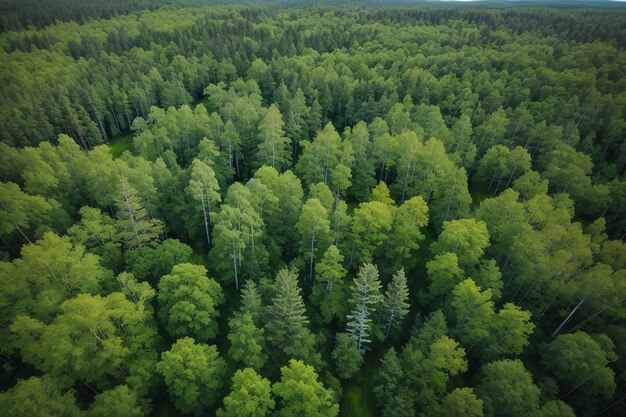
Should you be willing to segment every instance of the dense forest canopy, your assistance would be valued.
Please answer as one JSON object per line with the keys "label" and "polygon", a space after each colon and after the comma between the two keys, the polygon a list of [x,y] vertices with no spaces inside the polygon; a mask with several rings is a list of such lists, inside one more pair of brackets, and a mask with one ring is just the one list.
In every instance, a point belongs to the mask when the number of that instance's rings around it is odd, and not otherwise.
{"label": "dense forest canopy", "polygon": [[0,325],[0,409],[12,416],[384,416],[557,417],[622,415],[626,396],[626,76],[626,10],[596,9],[371,6],[367,5],[210,5],[201,1],[32,1],[0,3]]}

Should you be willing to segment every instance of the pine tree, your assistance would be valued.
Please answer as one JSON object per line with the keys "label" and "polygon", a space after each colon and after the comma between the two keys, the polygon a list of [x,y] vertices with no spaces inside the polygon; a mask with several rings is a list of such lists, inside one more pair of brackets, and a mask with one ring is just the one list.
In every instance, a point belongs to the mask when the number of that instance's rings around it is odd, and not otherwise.
{"label": "pine tree", "polygon": [[377,269],[373,264],[366,263],[360,269],[357,276],[354,280],[354,284],[351,301],[352,313],[348,315],[347,333],[354,335],[357,340],[357,347],[362,356],[366,351],[366,344],[370,342],[368,333],[370,329],[371,319],[370,317],[382,300],[382,296],[380,292],[381,285]]}
{"label": "pine tree", "polygon": [[307,327],[309,321],[306,315],[306,311],[298,283],[298,279],[295,271],[284,268],[277,273],[275,285],[276,294],[269,309],[269,321],[267,325],[268,339],[275,347],[280,349],[288,355],[305,358],[307,353],[307,347],[311,347],[312,337]]}
{"label": "pine tree", "polygon": [[403,268],[393,275],[392,280],[388,286],[385,296],[384,305],[384,313],[387,318],[387,322],[385,334],[385,341],[387,341],[392,327],[393,327],[400,323],[402,320],[408,313],[410,305],[407,303],[409,293],[407,285],[407,279]]}

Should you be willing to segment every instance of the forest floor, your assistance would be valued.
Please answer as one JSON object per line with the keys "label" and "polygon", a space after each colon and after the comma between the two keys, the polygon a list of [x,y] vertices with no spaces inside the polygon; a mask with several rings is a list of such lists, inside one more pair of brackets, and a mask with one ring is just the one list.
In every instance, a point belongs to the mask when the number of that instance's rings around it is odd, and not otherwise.
{"label": "forest floor", "polygon": [[131,132],[125,132],[112,138],[107,144],[114,159],[120,157],[124,151],[131,149],[133,142],[134,132],[130,131]]}

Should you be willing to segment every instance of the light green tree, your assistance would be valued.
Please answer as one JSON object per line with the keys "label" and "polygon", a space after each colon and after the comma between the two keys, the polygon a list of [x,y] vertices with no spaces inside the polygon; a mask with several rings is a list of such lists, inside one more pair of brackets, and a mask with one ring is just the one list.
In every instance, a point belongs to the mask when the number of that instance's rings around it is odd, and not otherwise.
{"label": "light green tree", "polygon": [[257,166],[261,166],[265,165],[275,167],[278,171],[282,171],[290,165],[291,159],[291,150],[289,138],[285,136],[283,119],[279,109],[274,103],[267,110],[259,122],[258,131],[258,138],[259,142],[256,157]]}
{"label": "light green tree", "polygon": [[176,341],[168,351],[163,352],[161,359],[156,365],[157,371],[163,376],[170,396],[177,408],[184,413],[193,413],[199,416],[217,401],[226,371],[226,363],[219,355],[216,347],[212,345],[196,344],[193,339],[186,337]]}
{"label": "light green tree", "polygon": [[276,405],[271,393],[270,381],[260,376],[253,369],[245,368],[244,369],[236,371],[232,378],[232,385],[230,393],[223,400],[224,406],[217,411],[217,417],[264,417],[270,414]]}
{"label": "light green tree", "polygon": [[276,415],[280,417],[334,417],[338,415],[339,409],[338,405],[334,403],[333,394],[319,382],[314,368],[300,361],[291,359],[289,365],[281,368],[281,380],[273,384],[272,391],[279,399]]}
{"label": "light green tree", "polygon": [[319,200],[313,198],[308,200],[303,206],[300,218],[296,226],[301,236],[301,252],[308,258],[309,268],[309,280],[313,277],[314,262],[316,261],[316,254],[325,252],[332,240],[327,210],[323,207]]}
{"label": "light green tree", "polygon": [[189,336],[198,341],[206,341],[215,337],[218,332],[219,307],[224,301],[224,296],[220,285],[213,279],[207,277],[207,272],[204,266],[186,263],[174,266],[170,274],[163,276],[158,284],[159,290],[158,297],[159,317],[164,327],[172,337],[178,337]]}
{"label": "light green tree", "polygon": [[194,201],[201,203],[205,229],[207,244],[211,244],[209,230],[210,228],[212,207],[215,208],[216,204],[221,201],[221,197],[219,193],[219,185],[212,168],[198,159],[193,159],[191,166],[191,171],[189,183],[187,187],[187,191]]}

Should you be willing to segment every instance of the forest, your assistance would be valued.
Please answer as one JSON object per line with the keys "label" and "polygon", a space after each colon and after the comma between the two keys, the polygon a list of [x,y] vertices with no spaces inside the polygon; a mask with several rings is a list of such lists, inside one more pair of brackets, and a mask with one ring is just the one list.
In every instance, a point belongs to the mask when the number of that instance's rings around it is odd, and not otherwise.
{"label": "forest", "polygon": [[209,4],[205,1],[1,0],[0,17],[0,407],[5,416],[252,417],[620,417],[626,407],[626,8],[490,7],[350,4]]}

